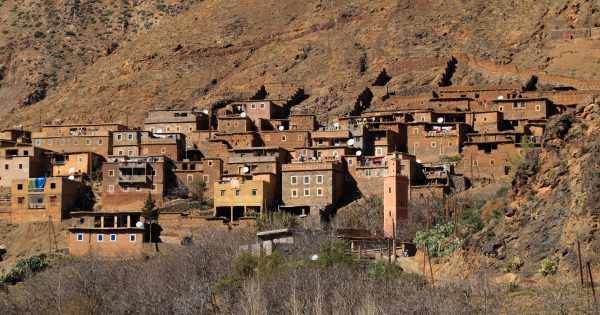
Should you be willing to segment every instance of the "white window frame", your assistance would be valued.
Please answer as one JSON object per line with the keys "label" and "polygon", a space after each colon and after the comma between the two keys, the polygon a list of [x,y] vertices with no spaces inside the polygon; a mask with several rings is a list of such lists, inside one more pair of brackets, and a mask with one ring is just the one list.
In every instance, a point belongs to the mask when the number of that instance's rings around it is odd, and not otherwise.
{"label": "white window frame", "polygon": [[290,193],[291,194],[291,198],[298,198],[298,193],[297,189],[292,189]]}
{"label": "white window frame", "polygon": [[[109,236],[109,240],[112,242],[116,242],[117,240],[117,234],[113,233],[112,232]],[[114,236],[114,240],[113,238]]]}
{"label": "white window frame", "polygon": [[129,234],[128,241],[134,243],[132,242],[136,242],[137,238],[137,235],[135,234]]}
{"label": "white window frame", "polygon": [[97,235],[96,240],[98,242],[104,242],[104,234],[97,234],[96,237]]}
{"label": "white window frame", "polygon": [[107,188],[107,192],[110,193],[114,193],[114,185],[108,185]]}
{"label": "white window frame", "polygon": [[298,183],[298,176],[294,175],[292,176],[290,176],[290,184],[293,185],[297,185]]}
{"label": "white window frame", "polygon": [[324,176],[322,175],[316,175],[316,184],[323,184],[324,182]]}
{"label": "white window frame", "polygon": [[303,196],[308,197],[310,196],[310,189],[308,188],[304,188],[303,191]]}
{"label": "white window frame", "polygon": [[84,233],[76,233],[76,241],[84,241]]}
{"label": "white window frame", "polygon": [[317,189],[316,187],[316,194],[317,196],[321,196],[325,195],[323,193],[323,188],[318,187]]}
{"label": "white window frame", "polygon": [[303,178],[303,184],[306,185],[310,185],[310,176],[308,175],[304,175]]}

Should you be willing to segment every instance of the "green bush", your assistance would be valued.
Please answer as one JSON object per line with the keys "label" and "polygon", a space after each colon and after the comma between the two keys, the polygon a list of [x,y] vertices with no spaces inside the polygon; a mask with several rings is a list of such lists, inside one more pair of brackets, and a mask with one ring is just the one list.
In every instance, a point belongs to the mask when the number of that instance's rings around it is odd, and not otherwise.
{"label": "green bush", "polygon": [[401,268],[398,265],[389,263],[382,261],[376,261],[378,262],[370,263],[367,267],[367,274],[372,278],[378,280],[385,280],[394,278],[398,278],[403,272]]}
{"label": "green bush", "polygon": [[434,257],[440,257],[448,255],[461,246],[462,240],[454,235],[455,226],[451,223],[437,225],[427,231],[417,231],[414,242],[419,248],[423,249],[428,248],[430,255]]}
{"label": "green bush", "polygon": [[554,275],[557,271],[558,267],[557,263],[553,260],[547,257],[541,261],[539,270],[538,270],[543,276]]}
{"label": "green bush", "polygon": [[31,256],[31,257],[18,260],[16,265],[6,274],[0,278],[0,283],[9,283],[14,284],[22,281],[26,279],[29,274],[40,272],[50,265],[49,264],[45,255],[40,255],[38,256]]}
{"label": "green bush", "polygon": [[263,231],[272,229],[285,228],[297,228],[300,224],[297,217],[292,214],[285,212],[275,212],[273,213],[259,216],[257,220],[257,227],[259,231]]}
{"label": "green bush", "polygon": [[481,210],[476,208],[467,208],[463,210],[461,218],[461,224],[464,228],[464,233],[469,234],[474,233],[481,230],[484,226],[484,225],[481,219]]}
{"label": "green bush", "polygon": [[326,242],[322,243],[320,251],[319,260],[318,258],[319,264],[325,267],[330,267],[334,265],[341,264],[346,264],[348,265],[353,263],[353,259],[350,253],[349,249],[350,246],[348,242],[340,240],[334,240],[336,241]]}

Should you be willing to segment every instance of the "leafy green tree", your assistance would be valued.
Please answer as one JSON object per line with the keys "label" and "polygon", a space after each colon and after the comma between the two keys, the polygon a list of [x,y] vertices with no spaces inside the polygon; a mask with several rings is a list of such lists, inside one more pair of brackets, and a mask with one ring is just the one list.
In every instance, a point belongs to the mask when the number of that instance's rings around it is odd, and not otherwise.
{"label": "leafy green tree", "polygon": [[149,236],[150,242],[154,242],[152,235],[153,226],[154,222],[158,220],[159,212],[155,202],[152,197],[150,193],[148,193],[148,196],[145,202],[144,206],[142,210],[142,216],[148,224],[149,228]]}
{"label": "leafy green tree", "polygon": [[197,201],[202,202],[204,202],[204,194],[207,186],[205,182],[201,179],[198,179],[193,182],[191,186],[192,198]]}

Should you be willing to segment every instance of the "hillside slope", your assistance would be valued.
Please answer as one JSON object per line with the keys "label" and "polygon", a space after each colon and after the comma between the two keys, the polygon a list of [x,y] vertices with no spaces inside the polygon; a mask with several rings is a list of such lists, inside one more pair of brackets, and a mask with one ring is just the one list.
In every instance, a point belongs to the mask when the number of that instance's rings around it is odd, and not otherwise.
{"label": "hillside slope", "polygon": [[[467,1],[417,0],[407,1],[273,0],[211,1],[188,0],[172,1],[112,1],[84,2],[78,1],[0,0],[0,62],[3,74],[0,83],[0,113],[10,113],[2,123],[6,126],[21,124],[36,128],[40,121],[115,121],[139,123],[148,108],[207,106],[221,100],[247,97],[263,84],[271,91],[271,98],[284,97],[291,88],[303,87],[310,96],[299,109],[315,112],[325,121],[328,116],[347,112],[360,92],[365,89],[385,66],[392,77],[389,88],[398,91],[435,84],[451,56],[460,53],[495,64],[508,64],[558,75],[576,76],[582,79],[598,79],[599,62],[592,57],[599,47],[597,40],[579,39],[567,43],[550,40],[549,30],[556,28],[592,26],[600,22],[600,17],[592,1],[579,0],[507,1]],[[522,78],[511,73],[491,72],[485,68],[473,69],[459,65],[460,70],[452,80],[453,84],[473,84],[522,82]]]}
{"label": "hillside slope", "polygon": [[512,189],[503,208],[498,210],[505,214],[503,220],[489,226],[469,241],[471,248],[477,248],[487,255],[499,259],[498,265],[503,265],[515,255],[524,262],[523,271],[530,274],[536,272],[542,259],[548,257],[557,262],[560,270],[574,272],[578,270],[576,241],[580,241],[583,261],[592,261],[594,266],[600,259],[600,173],[600,106],[593,104],[580,107],[577,113],[558,116],[551,120],[545,135],[543,148],[530,151],[517,172]]}

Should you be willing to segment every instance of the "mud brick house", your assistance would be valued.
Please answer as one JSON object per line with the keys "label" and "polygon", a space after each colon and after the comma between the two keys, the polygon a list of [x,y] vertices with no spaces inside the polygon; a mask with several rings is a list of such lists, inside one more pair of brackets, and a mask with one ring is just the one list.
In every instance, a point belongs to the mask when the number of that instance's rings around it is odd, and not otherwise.
{"label": "mud brick house", "polygon": [[293,150],[296,148],[309,146],[311,138],[311,132],[307,131],[293,130],[285,130],[283,131],[260,131],[260,137],[264,146],[269,147],[280,147],[289,150]]}
{"label": "mud brick house", "polygon": [[275,210],[276,192],[276,183],[275,174],[268,173],[256,174],[250,176],[246,175],[240,175],[225,177],[221,180],[214,183],[214,190],[213,201],[215,212],[215,217],[223,218],[229,221],[235,221],[248,218],[255,218],[262,213]]}
{"label": "mud brick house", "polygon": [[491,110],[499,111],[503,113],[503,119],[508,121],[515,130],[523,131],[523,125],[529,120],[535,120],[546,119],[554,113],[554,112],[551,102],[546,98],[504,98],[493,100],[491,106]]}
{"label": "mud brick house", "polygon": [[11,223],[16,224],[36,222],[59,222],[68,217],[70,211],[87,207],[91,205],[85,198],[89,195],[90,190],[87,186],[80,182],[70,180],[63,177],[40,177],[38,178],[18,179],[12,180],[11,193],[11,202],[10,217]]}
{"label": "mud brick house", "polygon": [[105,211],[138,211],[142,209],[149,193],[156,202],[156,206],[160,207],[164,205],[164,198],[169,187],[172,187],[174,179],[170,176],[171,164],[172,162],[164,156],[148,156],[134,157],[110,156],[103,165],[102,170],[103,177],[102,184],[102,209]]}
{"label": "mud brick house", "polygon": [[230,114],[236,114],[245,113],[249,119],[253,122],[255,126],[260,126],[260,120],[268,120],[282,116],[283,108],[281,105],[277,104],[272,100],[248,100],[250,101],[237,102],[227,105],[225,113]]}
{"label": "mud brick house", "polygon": [[343,145],[345,146],[331,146],[309,147],[296,148],[292,153],[293,161],[338,161],[342,160],[342,157],[351,154],[355,154],[356,149]]}
{"label": "mud brick house", "polygon": [[31,132],[27,130],[17,129],[5,129],[1,131],[0,132],[0,140],[4,140],[16,142],[21,143],[31,143]]}
{"label": "mud brick house", "polygon": [[289,117],[289,130],[297,130],[312,131],[316,130],[317,124],[315,115],[309,114],[290,114]]}
{"label": "mud brick house", "polygon": [[262,145],[261,136],[256,132],[253,131],[249,132],[239,132],[217,133],[213,134],[213,140],[222,140],[226,142],[230,147],[257,147]]}
{"label": "mud brick house", "polygon": [[190,138],[194,132],[201,130],[209,130],[209,117],[207,113],[194,111],[176,110],[151,110],[144,121],[143,130],[153,133],[181,133]]}
{"label": "mud brick house", "polygon": [[408,216],[409,182],[407,177],[402,174],[402,164],[400,159],[394,157],[387,160],[387,173],[384,177],[383,181],[384,227],[384,236],[388,238],[396,238],[399,230],[403,229],[408,223]]}
{"label": "mud brick house", "polygon": [[412,119],[410,122],[431,123],[435,122],[433,117],[434,115],[432,110],[416,110],[411,112]]}
{"label": "mud brick house", "polygon": [[353,138],[349,130],[338,130],[334,129],[332,130],[325,130],[315,131],[311,133],[311,142],[313,147],[323,147],[342,146],[346,146],[349,139]]}
{"label": "mud brick house", "polygon": [[460,123],[412,123],[407,126],[407,147],[408,153],[416,156],[417,160],[424,162],[434,162],[445,158],[460,157],[462,143],[464,143],[467,125]]}
{"label": "mud brick house", "polygon": [[33,177],[42,177],[50,174],[49,157],[45,154],[50,151],[29,145],[21,144],[23,145],[13,144],[13,146],[0,148],[0,188],[10,188],[12,181],[16,179],[23,180]]}
{"label": "mud brick house", "polygon": [[282,165],[282,200],[284,205],[281,209],[298,215],[303,214],[317,216],[322,212],[328,212],[331,207],[336,205],[345,192],[345,180],[346,174],[342,161],[329,162],[321,161],[306,161],[304,162],[296,162]]}
{"label": "mud brick house", "polygon": [[519,144],[522,136],[518,133],[502,132],[493,134],[468,134],[468,139],[463,148],[463,159],[459,164],[460,172],[472,180],[482,180],[480,179],[493,180],[503,178],[510,174],[513,161],[520,153],[521,149]]}
{"label": "mud brick house", "polygon": [[418,170],[418,164],[415,157],[406,153],[394,152],[386,156],[358,156],[352,155],[343,157],[346,162],[349,175],[351,176],[359,192],[364,196],[376,195],[382,197],[382,192],[383,180],[388,173],[389,163],[392,159],[398,161],[400,174],[409,178],[409,184],[416,184],[421,181]]}
{"label": "mud brick house", "polygon": [[242,133],[256,130],[256,127],[253,121],[244,113],[240,115],[236,115],[220,116],[217,118],[218,122],[218,129],[217,129],[219,133]]}
{"label": "mud brick house", "polygon": [[477,102],[473,98],[467,97],[457,96],[459,97],[441,97],[433,98],[429,100],[429,107],[437,111],[470,111],[472,106]]}
{"label": "mud brick house", "polygon": [[141,144],[142,133],[149,133],[138,130],[127,130],[125,131],[116,131],[112,133],[112,149],[113,155],[124,156],[140,156],[141,154],[140,146]]}
{"label": "mud brick house", "polygon": [[470,126],[474,131],[483,133],[494,132],[500,132],[503,128],[502,124],[503,122],[503,113],[498,111],[474,111],[465,113],[466,117],[466,124]]}
{"label": "mud brick house", "polygon": [[225,140],[214,139],[209,140],[205,149],[203,152],[204,157],[209,158],[219,158],[224,160],[228,158],[230,154],[231,145]]}
{"label": "mud brick house", "polygon": [[398,132],[390,130],[384,129],[369,129],[370,138],[373,142],[371,147],[374,149],[366,151],[373,154],[376,156],[385,156],[393,152],[402,152],[406,151],[406,138],[401,136]]}
{"label": "mud brick house", "polygon": [[68,177],[72,176],[75,178],[82,179],[82,177],[91,176],[96,173],[101,171],[102,163],[106,160],[101,156],[92,152],[66,153],[59,153],[49,152],[50,164],[52,168],[52,176],[56,177],[60,176],[64,176]]}
{"label": "mud brick house", "polygon": [[141,133],[140,147],[142,157],[143,156],[151,156],[162,155],[167,157],[172,160],[177,161],[181,160],[185,158],[186,148],[185,135],[178,133],[170,133],[154,134],[147,132]]}
{"label": "mud brick house", "polygon": [[498,98],[498,96],[508,97],[517,93],[521,90],[521,86],[517,85],[508,85],[504,86],[489,86],[485,87],[463,86],[457,86],[441,87],[435,92],[442,98],[453,98],[458,97],[475,99],[484,102],[488,102]]}
{"label": "mud brick house", "polygon": [[420,185],[410,185],[409,200],[421,205],[436,206],[440,206],[443,202],[447,194],[449,194],[451,186],[450,179],[450,175],[454,172],[452,164],[446,163],[425,163],[421,165],[421,170],[425,180]]}
{"label": "mud brick house", "polygon": [[200,161],[192,161],[186,160],[179,162],[175,162],[175,168],[173,171],[177,179],[177,187],[185,187],[188,191],[193,192],[195,188],[194,186],[199,180],[205,183],[205,198],[212,198],[214,191],[213,193],[214,182],[220,180],[223,173],[223,163],[221,159],[217,158],[205,158]]}
{"label": "mud brick house", "polygon": [[243,148],[242,147],[232,149],[230,155],[224,168],[225,169],[224,174],[233,175],[239,175],[259,173],[267,173],[280,174],[281,164],[288,163],[290,160],[290,155],[285,149],[277,147],[257,147]]}
{"label": "mud brick house", "polygon": [[68,238],[67,242],[68,246],[69,254],[75,256],[93,256],[113,258],[132,257],[137,257],[142,255],[143,251],[143,246],[144,230],[143,226],[138,227],[138,222],[142,222],[141,212],[121,212],[117,213],[107,212],[71,212],[72,217],[68,231]]}
{"label": "mud brick house", "polygon": [[82,152],[93,152],[105,157],[112,154],[112,132],[126,130],[126,126],[118,124],[90,124],[86,125],[46,125],[42,126],[41,131],[32,133],[33,143],[35,146],[61,153]]}

